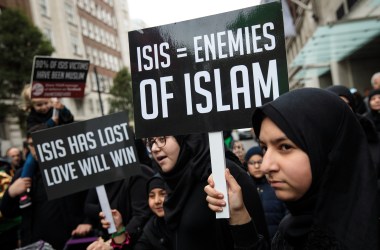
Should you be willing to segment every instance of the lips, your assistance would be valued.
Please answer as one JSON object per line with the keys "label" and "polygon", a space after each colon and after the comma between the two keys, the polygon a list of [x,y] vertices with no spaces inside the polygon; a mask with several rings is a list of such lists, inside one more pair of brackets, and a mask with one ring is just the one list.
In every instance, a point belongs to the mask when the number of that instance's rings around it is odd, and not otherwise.
{"label": "lips", "polygon": [[159,160],[159,162],[166,158],[166,156],[157,156],[156,158],[158,162]]}
{"label": "lips", "polygon": [[272,187],[274,188],[282,186],[284,182],[283,181],[273,180],[268,180],[268,181],[271,186]]}

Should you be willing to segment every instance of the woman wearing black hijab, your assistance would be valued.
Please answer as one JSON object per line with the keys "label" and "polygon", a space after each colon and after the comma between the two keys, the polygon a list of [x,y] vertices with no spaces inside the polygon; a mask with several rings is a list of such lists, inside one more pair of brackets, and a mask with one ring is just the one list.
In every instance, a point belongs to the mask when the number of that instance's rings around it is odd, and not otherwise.
{"label": "woman wearing black hijab", "polygon": [[[256,109],[252,118],[254,131],[261,145],[265,152],[262,165],[263,170],[267,175],[269,182],[274,189],[278,198],[284,201],[290,213],[280,223],[279,229],[271,244],[272,250],[283,249],[378,249],[377,227],[376,180],[375,170],[369,154],[367,141],[353,112],[336,95],[324,90],[306,88],[292,91],[281,96],[276,100]],[[244,227],[245,237],[241,231],[240,236],[245,240],[242,249],[258,249],[259,244],[252,240],[248,243],[256,233],[252,226],[255,219],[250,222],[239,197],[238,186],[233,177],[226,173],[226,177],[230,190],[230,209],[237,210],[233,214],[237,219],[246,218],[241,220],[239,228]],[[205,189],[208,195],[209,207],[214,211],[218,211],[222,204],[217,192],[213,187],[213,181],[210,177],[209,184]]]}
{"label": "woman wearing black hijab", "polygon": [[[211,164],[208,139],[206,134],[195,134],[183,136],[170,136],[150,138],[148,141],[154,161],[153,164],[159,165],[160,173],[168,187],[168,197],[164,204],[165,218],[168,227],[172,234],[173,250],[206,250],[233,249],[234,242],[226,219],[216,219],[215,213],[208,209],[204,187],[206,186],[208,177],[211,172]],[[238,164],[230,160],[226,159],[227,166],[242,188],[243,192],[243,198],[250,214],[254,217],[258,232],[266,237],[268,236],[264,215],[260,200],[254,185],[247,175]]]}

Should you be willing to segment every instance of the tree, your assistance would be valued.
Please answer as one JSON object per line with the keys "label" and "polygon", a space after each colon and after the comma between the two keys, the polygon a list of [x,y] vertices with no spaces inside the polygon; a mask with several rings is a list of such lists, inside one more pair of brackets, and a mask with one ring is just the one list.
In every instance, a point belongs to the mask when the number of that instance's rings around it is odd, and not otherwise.
{"label": "tree", "polygon": [[[30,83],[34,56],[39,55],[51,55],[54,50],[49,40],[45,38],[39,29],[31,23],[27,17],[18,10],[6,9],[0,14],[0,87],[0,100],[13,100],[20,97],[19,96],[25,83]],[[17,111],[17,108],[13,105],[2,102],[0,105],[0,114],[5,114]]]}
{"label": "tree", "polygon": [[128,117],[130,121],[133,119],[133,110],[132,83],[131,76],[127,68],[122,68],[117,74],[113,81],[113,85],[109,93],[113,96],[109,98],[110,106],[110,113],[121,111],[128,111]]}

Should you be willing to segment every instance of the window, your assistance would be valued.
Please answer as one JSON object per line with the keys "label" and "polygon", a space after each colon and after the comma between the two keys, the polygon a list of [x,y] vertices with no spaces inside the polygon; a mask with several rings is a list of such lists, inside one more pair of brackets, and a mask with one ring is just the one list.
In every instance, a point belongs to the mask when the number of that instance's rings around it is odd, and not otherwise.
{"label": "window", "polygon": [[87,24],[87,20],[85,19],[81,19],[82,30],[82,34],[85,36],[88,36],[89,34]]}
{"label": "window", "polygon": [[74,8],[73,7],[71,3],[66,2],[65,5],[65,10],[67,21],[70,23],[75,24]]}
{"label": "window", "polygon": [[49,41],[53,44],[53,35],[51,29],[49,27],[45,27],[43,31],[44,34]]}
{"label": "window", "polygon": [[39,3],[40,11],[42,15],[47,16],[48,16],[48,5],[47,0],[40,0]]}
{"label": "window", "polygon": [[71,43],[73,54],[81,55],[80,54],[79,43],[78,36],[77,34],[71,34],[70,37]]}

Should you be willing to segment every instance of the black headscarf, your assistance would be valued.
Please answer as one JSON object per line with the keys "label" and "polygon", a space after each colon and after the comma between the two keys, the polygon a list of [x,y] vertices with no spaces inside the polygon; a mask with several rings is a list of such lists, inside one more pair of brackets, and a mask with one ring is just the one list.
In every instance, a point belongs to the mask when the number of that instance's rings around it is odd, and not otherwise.
{"label": "black headscarf", "polygon": [[[207,134],[190,134],[192,135],[179,136],[175,136],[180,148],[178,159],[176,164],[172,170],[168,172],[162,172],[159,166],[161,176],[163,177],[169,188],[169,193],[164,205],[166,222],[170,229],[174,229],[178,226],[177,224],[180,220],[181,213],[189,195],[190,194],[195,183],[204,180],[206,180],[211,172],[210,157],[209,144]],[[157,164],[155,161],[153,164]]]}
{"label": "black headscarf", "polygon": [[277,99],[255,110],[252,119],[254,131],[257,137],[260,138],[261,123],[265,117],[269,118],[285,133],[288,138],[305,152],[309,157],[312,174],[312,182],[311,186],[305,195],[297,201],[285,202],[291,214],[281,222],[280,229],[290,242],[300,236],[306,236],[307,241],[312,240],[308,234],[312,227],[317,227],[331,235],[349,249],[377,249],[376,181],[375,170],[369,154],[368,147],[365,136],[354,114],[345,103],[340,100],[336,95],[325,90],[308,88],[291,91],[281,96]]}
{"label": "black headscarf", "polygon": [[354,96],[348,88],[344,86],[338,85],[334,85],[327,88],[325,89],[336,94],[341,97],[345,97],[348,101],[348,104],[355,113],[356,111],[356,105]]}

